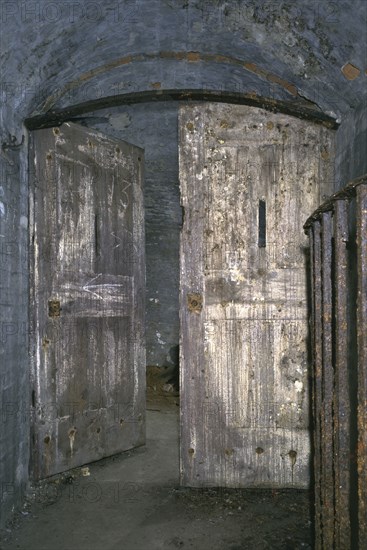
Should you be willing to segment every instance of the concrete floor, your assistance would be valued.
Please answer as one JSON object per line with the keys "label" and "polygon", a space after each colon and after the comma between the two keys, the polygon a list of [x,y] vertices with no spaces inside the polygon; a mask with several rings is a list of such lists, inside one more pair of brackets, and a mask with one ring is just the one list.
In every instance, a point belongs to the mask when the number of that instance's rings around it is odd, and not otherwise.
{"label": "concrete floor", "polygon": [[252,491],[217,489],[198,490],[178,487],[178,407],[172,400],[169,404],[156,406],[148,403],[147,420],[147,446],[89,465],[89,476],[69,474],[52,483],[41,485],[7,529],[2,532],[1,550],[157,550],[187,548],[201,550],[278,549],[312,549],[310,527],[308,493],[300,491]]}

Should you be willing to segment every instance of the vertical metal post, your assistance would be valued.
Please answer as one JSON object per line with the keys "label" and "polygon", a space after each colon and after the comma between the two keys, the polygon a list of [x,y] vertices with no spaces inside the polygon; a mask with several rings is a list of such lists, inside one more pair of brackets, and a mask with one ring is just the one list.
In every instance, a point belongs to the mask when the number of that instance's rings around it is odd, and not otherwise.
{"label": "vertical metal post", "polygon": [[313,351],[313,371],[312,382],[313,390],[312,403],[314,427],[314,435],[313,439],[314,449],[315,515],[315,544],[316,550],[322,550],[322,518],[321,495],[322,472],[321,427],[322,393],[322,318],[321,303],[322,299],[321,288],[321,229],[319,221],[315,221],[309,233],[311,244],[311,264],[312,272],[311,276],[312,292],[312,329]]}
{"label": "vertical metal post", "polygon": [[335,497],[335,548],[340,549],[349,549],[351,544],[350,517],[350,398],[348,367],[348,322],[347,312],[348,280],[348,259],[347,254],[348,228],[348,201],[344,199],[335,202],[334,219],[335,280],[334,289],[335,293],[334,310],[335,329],[334,333],[335,339],[335,378],[334,401],[334,447]]}
{"label": "vertical metal post", "polygon": [[322,213],[322,230],[321,239],[322,261],[322,402],[321,419],[322,441],[322,489],[321,493],[322,503],[323,541],[323,548],[328,549],[334,548],[334,511],[333,444],[333,388],[334,382],[333,369],[332,336],[332,274],[331,270],[332,260],[332,213],[328,211]]}
{"label": "vertical metal post", "polygon": [[358,444],[357,459],[358,469],[359,537],[359,546],[360,550],[367,548],[367,185],[360,185],[357,189],[357,254],[358,286],[357,309],[357,328],[358,350]]}
{"label": "vertical metal post", "polygon": [[[304,227],[309,236],[311,249],[312,329],[313,372],[312,385],[312,409],[314,421],[315,539],[316,550],[346,550],[367,548],[367,174],[351,183],[320,206],[305,223]],[[356,210],[350,210],[349,200],[356,196]],[[356,226],[356,246],[351,241]],[[354,461],[354,449],[355,445],[357,457],[356,465]],[[358,439],[354,436],[358,426]],[[354,491],[358,487],[358,494]]]}

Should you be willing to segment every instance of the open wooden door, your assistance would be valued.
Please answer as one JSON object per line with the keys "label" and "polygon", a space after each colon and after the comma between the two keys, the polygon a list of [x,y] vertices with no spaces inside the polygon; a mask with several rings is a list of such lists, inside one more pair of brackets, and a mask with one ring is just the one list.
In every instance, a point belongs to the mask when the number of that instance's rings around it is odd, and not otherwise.
{"label": "open wooden door", "polygon": [[145,365],[144,320],[145,275],[143,198],[142,194],[143,150],[124,142],[118,141],[72,123],[65,123],[61,127],[38,130],[32,133],[30,162],[31,174],[31,314],[32,400],[31,467],[33,479],[43,478],[143,444],[145,440]]}
{"label": "open wooden door", "polygon": [[332,132],[322,127],[284,115],[246,106],[219,104],[193,104],[180,107],[180,180],[184,222],[181,237],[181,272],[180,295],[181,329],[181,483],[192,486],[307,486],[309,481],[308,384],[308,318],[306,273],[307,243],[302,224],[332,188]]}

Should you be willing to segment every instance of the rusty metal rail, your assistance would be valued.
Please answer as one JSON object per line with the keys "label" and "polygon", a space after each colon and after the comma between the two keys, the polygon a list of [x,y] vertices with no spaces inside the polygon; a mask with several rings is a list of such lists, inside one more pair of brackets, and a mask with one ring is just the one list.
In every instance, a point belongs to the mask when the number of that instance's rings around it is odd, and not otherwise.
{"label": "rusty metal rail", "polygon": [[313,356],[312,395],[315,500],[315,550],[363,550],[367,548],[367,175],[354,181],[323,203],[306,221],[304,228],[310,239],[312,308],[312,324],[311,331]]}

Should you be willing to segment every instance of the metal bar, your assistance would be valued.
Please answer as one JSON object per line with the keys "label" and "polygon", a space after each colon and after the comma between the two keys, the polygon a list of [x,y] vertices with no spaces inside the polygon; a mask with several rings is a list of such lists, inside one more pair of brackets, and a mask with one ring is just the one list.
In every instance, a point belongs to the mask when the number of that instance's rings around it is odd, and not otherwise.
{"label": "metal bar", "polygon": [[[315,319],[316,315],[315,308],[316,301],[315,296],[316,290],[315,277],[316,279],[315,266],[315,246],[314,227],[308,229],[308,234],[310,245],[310,278],[311,300],[310,333],[311,340],[312,360],[311,387],[312,393],[312,397],[316,395],[315,370],[315,344],[316,340],[315,327]],[[317,412],[316,399],[312,399],[311,404],[312,417],[315,422]],[[315,430],[313,433],[313,444],[315,449]]]}
{"label": "metal bar", "polygon": [[27,128],[31,130],[61,125],[63,122],[80,117],[84,114],[115,106],[136,104],[150,102],[175,101],[204,101],[250,105],[276,112],[280,112],[318,123],[328,128],[337,129],[340,125],[330,116],[303,105],[293,105],[285,101],[277,100],[273,98],[255,97],[253,93],[244,94],[237,92],[229,92],[222,90],[187,89],[162,89],[118,94],[87,101],[59,109],[52,109],[35,114],[24,121]]}
{"label": "metal bar", "polygon": [[350,403],[348,367],[348,326],[347,315],[348,261],[346,244],[348,240],[348,204],[346,200],[336,200],[333,222],[334,220],[335,280],[334,288],[335,294],[334,306],[335,336],[335,379],[334,402],[334,444],[335,500],[335,549],[349,549],[351,544],[350,511]]}
{"label": "metal bar", "polygon": [[[315,546],[317,550],[332,548],[336,550],[351,550],[353,534],[358,530],[358,549],[367,548],[367,184],[367,176],[355,180],[320,206],[307,221],[304,227],[310,238],[311,255],[312,320],[313,369],[312,388],[312,410],[314,418],[315,515]],[[357,195],[356,228],[356,255],[358,278],[357,311],[356,310],[358,353],[358,398],[350,378],[349,349],[351,345],[349,331],[349,307],[353,310],[355,301],[348,303],[353,296],[353,283],[348,272],[352,266],[347,244],[349,233],[349,199]],[[358,477],[358,521],[353,532],[351,526],[354,516],[351,506],[354,502],[353,490],[352,435],[352,405],[358,399],[358,444],[357,455]]]}
{"label": "metal bar", "polygon": [[306,221],[303,227],[304,227],[305,231],[312,226],[313,222],[319,219],[321,219],[322,213],[333,210],[335,201],[343,199],[350,199],[356,195],[356,190],[359,186],[367,183],[367,174],[353,180],[346,186],[342,189],[337,192],[327,199],[322,205],[317,208],[314,212]]}
{"label": "metal bar", "polygon": [[357,259],[358,281],[357,314],[358,363],[358,449],[357,454],[358,476],[358,497],[359,511],[358,515],[359,525],[359,547],[361,550],[367,548],[367,186],[360,186],[357,191]]}
{"label": "metal bar", "polygon": [[322,369],[322,319],[321,302],[322,298],[321,291],[321,229],[319,221],[315,221],[309,234],[311,249],[311,270],[312,306],[312,328],[313,362],[312,389],[313,393],[312,406],[314,426],[313,440],[314,450],[314,481],[315,515],[315,544],[316,550],[322,550],[322,518],[321,495],[322,462],[321,447],[321,431],[320,418],[322,407],[322,379],[321,375]]}
{"label": "metal bar", "polygon": [[333,387],[334,382],[332,358],[332,275],[331,271],[332,255],[332,212],[324,212],[322,216],[321,248],[322,252],[322,402],[321,419],[322,441],[322,509],[323,531],[323,547],[329,549],[334,548],[334,490],[333,467],[333,421],[332,417]]}

